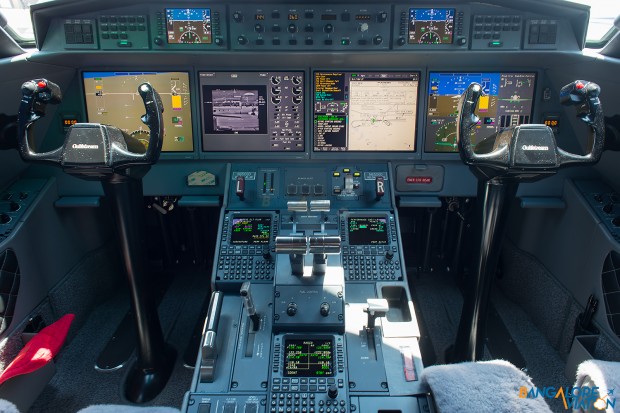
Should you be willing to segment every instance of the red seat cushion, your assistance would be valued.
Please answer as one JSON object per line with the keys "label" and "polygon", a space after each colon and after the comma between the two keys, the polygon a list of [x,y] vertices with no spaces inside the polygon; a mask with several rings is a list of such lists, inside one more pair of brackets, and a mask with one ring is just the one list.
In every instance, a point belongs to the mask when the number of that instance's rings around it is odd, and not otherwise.
{"label": "red seat cushion", "polygon": [[74,318],[74,314],[67,314],[52,324],[44,328],[31,339],[24,347],[17,356],[10,364],[0,375],[0,385],[9,379],[16,376],[30,373],[44,366],[57,355],[65,340],[71,324]]}

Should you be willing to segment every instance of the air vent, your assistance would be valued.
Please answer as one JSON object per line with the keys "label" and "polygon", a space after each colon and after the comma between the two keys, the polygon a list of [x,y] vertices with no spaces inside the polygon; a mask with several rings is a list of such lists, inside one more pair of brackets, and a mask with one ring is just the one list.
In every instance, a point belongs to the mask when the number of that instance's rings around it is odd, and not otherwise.
{"label": "air vent", "polygon": [[604,263],[602,275],[602,285],[606,311],[608,321],[611,328],[616,335],[620,338],[620,254],[612,251],[607,257]]}
{"label": "air vent", "polygon": [[20,282],[20,273],[17,258],[15,254],[12,250],[6,250],[0,254],[0,334],[4,332],[9,326],[13,318]]}

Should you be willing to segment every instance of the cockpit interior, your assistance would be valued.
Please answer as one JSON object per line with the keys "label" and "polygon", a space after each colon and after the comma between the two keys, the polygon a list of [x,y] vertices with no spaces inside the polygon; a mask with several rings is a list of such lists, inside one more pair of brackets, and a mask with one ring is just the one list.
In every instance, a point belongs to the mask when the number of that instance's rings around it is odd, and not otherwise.
{"label": "cockpit interior", "polygon": [[[612,2],[552,0],[329,1],[187,1],[55,0],[42,2],[0,1],[0,248],[0,411],[10,413],[157,413],[395,413],[620,411],[620,311],[620,5]],[[32,36],[27,38],[15,29],[20,3]],[[605,26],[598,38],[592,38],[592,22]]]}

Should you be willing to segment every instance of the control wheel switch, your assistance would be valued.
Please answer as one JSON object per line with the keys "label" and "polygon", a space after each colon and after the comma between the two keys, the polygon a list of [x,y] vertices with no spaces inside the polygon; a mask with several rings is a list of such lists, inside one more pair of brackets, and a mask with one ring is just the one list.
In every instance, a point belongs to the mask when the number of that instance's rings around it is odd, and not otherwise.
{"label": "control wheel switch", "polygon": [[245,196],[245,178],[242,176],[237,176],[236,181],[235,193],[239,198],[242,202],[244,200]]}
{"label": "control wheel switch", "polygon": [[385,194],[385,185],[384,178],[381,176],[377,176],[375,180],[375,188],[376,200],[379,201]]}
{"label": "control wheel switch", "polygon": [[367,306],[364,310],[368,315],[366,330],[373,330],[375,327],[375,322],[376,318],[385,316],[389,310],[389,305],[387,299],[367,299]]}

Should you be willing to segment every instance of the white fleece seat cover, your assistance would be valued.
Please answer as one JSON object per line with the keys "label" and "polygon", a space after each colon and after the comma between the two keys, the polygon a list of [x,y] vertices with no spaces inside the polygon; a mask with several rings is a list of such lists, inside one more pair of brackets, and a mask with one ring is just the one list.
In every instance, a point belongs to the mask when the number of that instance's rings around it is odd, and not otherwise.
{"label": "white fleece seat cover", "polygon": [[[593,407],[586,411],[591,412],[620,413],[620,363],[593,359],[582,362],[578,367],[576,377],[575,387],[581,387],[585,386],[592,387],[598,387],[598,392],[603,398],[611,392],[612,397],[619,399],[615,404],[615,408],[608,404],[604,410],[598,410]],[[574,411],[583,412],[582,408]]]}
{"label": "white fleece seat cover", "polygon": [[474,413],[551,413],[550,408],[542,397],[534,398],[519,398],[519,387],[533,388],[531,378],[507,361],[501,360],[493,360],[481,362],[470,362],[457,364],[432,366],[423,370],[421,380],[429,385],[435,401],[437,408],[440,413],[470,412]]}

